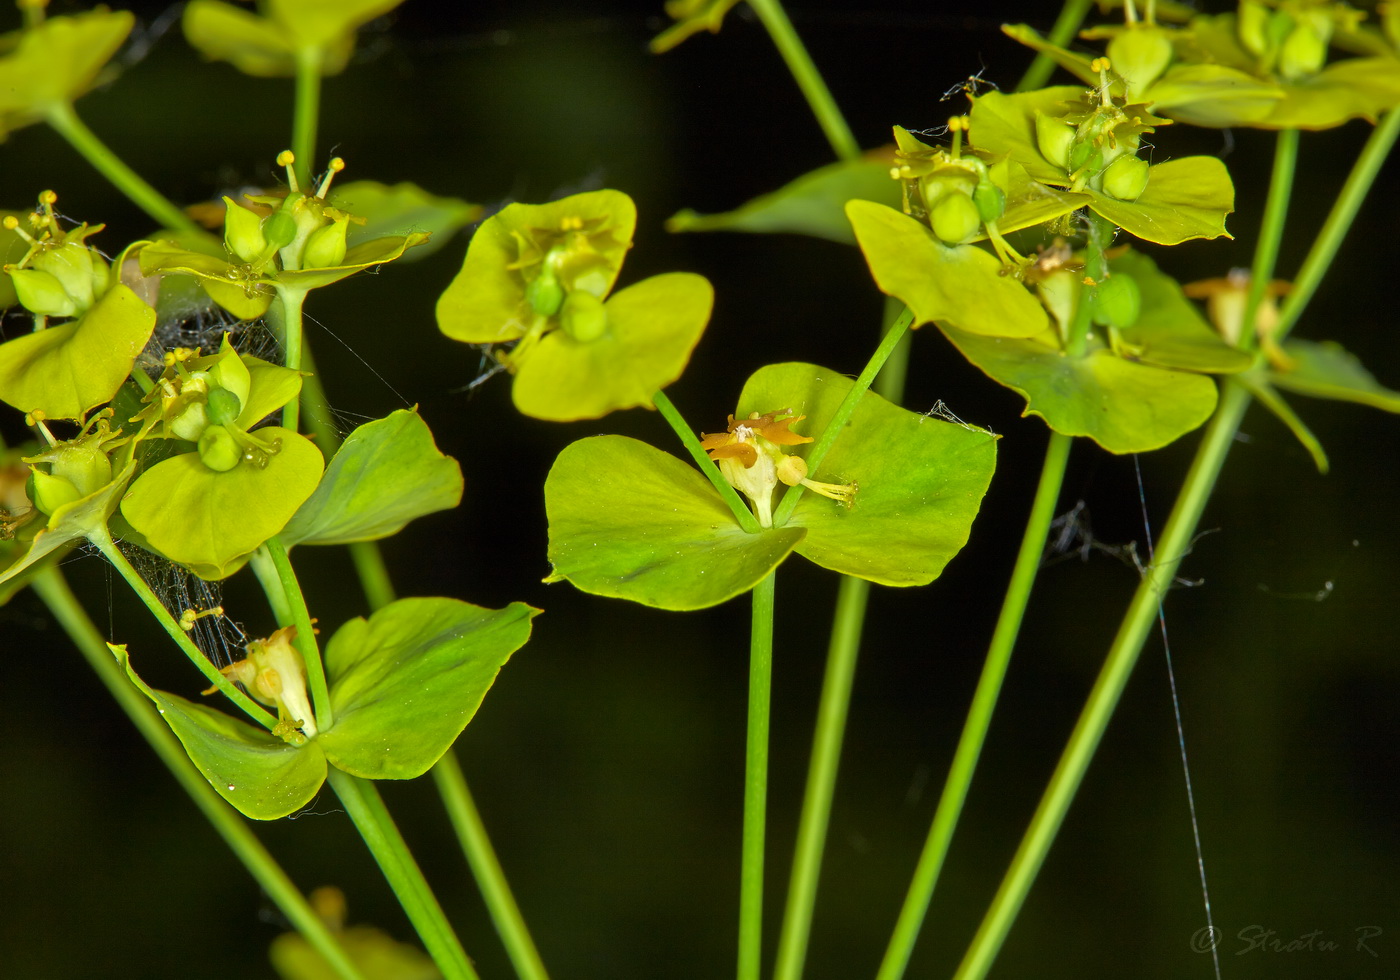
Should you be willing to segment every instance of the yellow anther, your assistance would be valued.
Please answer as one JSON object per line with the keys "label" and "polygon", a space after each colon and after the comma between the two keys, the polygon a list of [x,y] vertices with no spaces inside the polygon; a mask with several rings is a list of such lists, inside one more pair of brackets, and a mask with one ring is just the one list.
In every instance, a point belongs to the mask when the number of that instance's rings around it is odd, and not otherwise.
{"label": "yellow anther", "polygon": [[582,230],[583,226],[583,218],[576,216],[568,216],[560,220],[560,227],[562,231],[575,231]]}
{"label": "yellow anther", "polygon": [[51,206],[57,202],[57,194],[51,190],[47,190],[40,193],[38,199],[40,204],[44,206]]}
{"label": "yellow anther", "polygon": [[1109,59],[1105,57],[1098,57],[1092,61],[1090,67],[1093,72],[1104,72],[1111,69],[1111,63]]}
{"label": "yellow anther", "polygon": [[284,167],[290,166],[295,163],[295,154],[290,150],[284,150],[279,153],[276,159],[276,165]]}
{"label": "yellow anther", "polygon": [[345,164],[342,158],[338,157],[334,157],[329,162],[327,172],[320,182],[315,196],[319,198],[324,199],[334,176],[345,169]]}
{"label": "yellow anther", "polygon": [[12,215],[6,215],[2,223],[6,230],[14,231],[18,229],[19,225],[18,219]]}

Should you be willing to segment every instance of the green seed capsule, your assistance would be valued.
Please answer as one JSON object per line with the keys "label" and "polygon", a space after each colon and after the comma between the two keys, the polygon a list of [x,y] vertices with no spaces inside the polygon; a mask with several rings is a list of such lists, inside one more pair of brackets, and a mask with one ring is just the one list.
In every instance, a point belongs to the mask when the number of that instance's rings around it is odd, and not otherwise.
{"label": "green seed capsule", "polygon": [[250,263],[256,261],[265,250],[267,244],[262,228],[262,222],[257,214],[237,204],[226,195],[223,199],[226,208],[225,223],[225,245],[241,262]]}
{"label": "green seed capsule", "polygon": [[525,295],[527,301],[535,312],[543,316],[553,316],[561,309],[566,293],[552,269],[546,264],[537,276],[526,286]]}
{"label": "green seed capsule", "polygon": [[308,237],[302,261],[303,268],[332,268],[339,265],[343,260],[347,250],[348,218],[342,218],[316,230]]}
{"label": "green seed capsule", "polygon": [[83,496],[73,483],[62,477],[54,476],[37,469],[31,469],[26,489],[29,497],[34,506],[44,514],[51,515],[60,507],[79,499]]}
{"label": "green seed capsule", "polygon": [[1070,149],[1075,137],[1075,129],[1059,119],[1041,114],[1036,114],[1035,121],[1037,143],[1042,154],[1054,165],[1066,170],[1070,169]]}
{"label": "green seed capsule", "polygon": [[297,224],[293,216],[283,209],[279,209],[265,219],[262,225],[262,231],[267,243],[274,248],[280,249],[288,245],[297,238]]}
{"label": "green seed capsule", "polygon": [[1141,294],[1138,285],[1132,277],[1122,272],[1111,276],[1096,285],[1091,295],[1091,308],[1093,323],[1123,329],[1130,327],[1137,321],[1141,311]]}
{"label": "green seed capsule", "polygon": [[1000,218],[1005,211],[1006,201],[1005,193],[989,180],[982,180],[973,192],[972,198],[983,222],[992,222]]}
{"label": "green seed capsule", "polygon": [[208,468],[217,472],[227,472],[238,466],[243,457],[243,451],[226,427],[219,425],[209,425],[199,439],[196,447],[201,459]]}
{"label": "green seed capsule", "polygon": [[576,290],[568,294],[562,305],[560,315],[561,329],[575,340],[584,343],[598,339],[607,330],[608,318],[603,302],[591,293]]}
{"label": "green seed capsule", "polygon": [[242,407],[241,402],[237,394],[225,388],[215,387],[209,390],[206,411],[210,423],[221,426],[226,426],[234,424],[238,417]]}
{"label": "green seed capsule", "polygon": [[1109,195],[1121,201],[1132,202],[1138,199],[1148,184],[1150,167],[1147,162],[1137,157],[1125,155],[1114,161],[1105,171],[1103,177],[1103,190]]}
{"label": "green seed capsule", "polygon": [[981,227],[981,219],[977,205],[965,194],[949,194],[940,199],[930,212],[930,221],[933,232],[944,242],[951,245],[961,244],[976,235]]}
{"label": "green seed capsule", "polygon": [[36,269],[8,268],[8,273],[20,304],[32,312],[40,315],[65,317],[74,315],[78,310],[77,303],[67,292],[59,280],[49,273]]}

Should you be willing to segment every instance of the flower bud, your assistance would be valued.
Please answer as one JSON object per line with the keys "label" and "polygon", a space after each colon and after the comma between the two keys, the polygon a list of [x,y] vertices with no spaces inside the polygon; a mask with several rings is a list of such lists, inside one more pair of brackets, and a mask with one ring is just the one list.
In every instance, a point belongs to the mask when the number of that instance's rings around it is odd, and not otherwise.
{"label": "flower bud", "polygon": [[209,425],[198,439],[197,447],[200,458],[208,468],[217,472],[227,472],[238,466],[243,457],[243,451],[227,428],[221,425]]}
{"label": "flower bud", "polygon": [[1132,277],[1123,273],[1117,273],[1099,282],[1091,294],[1091,305],[1092,319],[1095,324],[1122,329],[1130,327],[1137,321],[1141,311],[1141,294],[1138,285]]}
{"label": "flower bud", "polygon": [[302,268],[330,268],[340,265],[344,259],[347,249],[347,238],[349,219],[346,217],[335,220],[311,233],[307,240],[302,263]]}
{"label": "flower bud", "polygon": [[211,387],[208,393],[206,412],[210,423],[219,426],[230,426],[236,422],[242,407],[241,400],[234,392],[222,387]]}
{"label": "flower bud", "polygon": [[1268,33],[1267,29],[1271,14],[1268,8],[1256,0],[1240,0],[1237,17],[1237,33],[1242,46],[1250,53],[1258,57],[1263,56],[1269,47]]}
{"label": "flower bud", "polygon": [[1122,201],[1133,202],[1142,194],[1148,184],[1150,167],[1146,161],[1134,156],[1123,155],[1108,166],[1103,175],[1103,190],[1110,196]]}
{"label": "flower bud", "polygon": [[237,204],[226,195],[223,199],[226,208],[225,223],[225,244],[229,251],[244,263],[252,263],[261,257],[266,249],[267,242],[262,229],[262,222],[257,214]]}
{"label": "flower bud", "polygon": [[1125,80],[1127,102],[1140,101],[1143,93],[1165,72],[1172,59],[1173,47],[1165,32],[1154,26],[1141,26],[1127,30],[1113,38],[1107,46],[1107,53],[1114,70]]}
{"label": "flower bud", "polygon": [[55,476],[38,469],[31,469],[26,489],[29,498],[36,508],[46,515],[51,515],[60,507],[80,499],[83,495],[72,482],[60,476]]}
{"label": "flower bud", "polygon": [[560,311],[560,324],[565,333],[573,339],[582,343],[590,342],[599,338],[607,330],[608,318],[603,302],[592,294],[581,290],[576,290],[569,293],[563,301]]}
{"label": "flower bud", "polygon": [[64,288],[61,282],[50,273],[35,269],[6,268],[20,303],[33,313],[48,316],[73,316],[78,310],[77,304]]}
{"label": "flower bud", "polygon": [[976,235],[981,227],[981,219],[978,208],[969,196],[962,194],[947,194],[930,211],[930,221],[932,229],[937,236],[946,243],[952,245],[961,244]]}
{"label": "flower bud", "polygon": [[1068,171],[1070,167],[1070,149],[1075,137],[1075,129],[1060,119],[1042,114],[1036,114],[1035,121],[1037,144],[1042,154],[1053,164]]}
{"label": "flower bud", "polygon": [[1277,71],[1287,80],[1294,81],[1314,75],[1324,67],[1333,23],[1324,15],[1318,16],[1308,16],[1298,22],[1285,38],[1279,52]]}

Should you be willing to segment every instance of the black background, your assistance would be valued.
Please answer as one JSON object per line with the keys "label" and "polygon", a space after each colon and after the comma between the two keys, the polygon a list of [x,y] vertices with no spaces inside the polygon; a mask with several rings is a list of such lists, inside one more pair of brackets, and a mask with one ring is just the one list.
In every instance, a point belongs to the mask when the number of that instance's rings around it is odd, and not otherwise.
{"label": "black background", "polygon": [[[310,298],[310,333],[331,398],[349,425],[415,403],[468,480],[462,508],[421,520],[383,545],[401,595],[450,595],[491,607],[522,599],[546,610],[457,745],[469,781],[545,960],[555,977],[717,977],[733,970],[749,609],[742,599],[705,613],[669,614],[548,585],[541,484],[554,455],[576,437],[621,431],[677,451],[660,417],[639,410],[567,426],[518,417],[503,376],[467,394],[480,358],[437,333],[432,309],[466,248],[461,236],[427,259],[356,277]],[[831,160],[831,153],[763,30],[741,7],[718,37],[703,35],[658,58],[644,44],[663,24],[659,3],[473,3],[455,9],[414,0],[363,36],[355,64],[325,84],[320,146],[347,159],[346,177],[401,181],[492,205],[611,185],[635,197],[641,217],[622,283],[678,268],[706,274],[718,290],[714,318],[687,373],[668,393],[696,429],[719,428],[750,371],[775,360],[811,360],[854,375],[872,350],[882,304],[856,250],[792,236],[667,235],[661,221],[682,207],[722,211]],[[1333,459],[1325,479],[1279,422],[1252,409],[1182,572],[1203,584],[1172,594],[1167,609],[1209,881],[1227,977],[1391,976],[1400,955],[1397,891],[1396,426],[1373,410],[1297,400]],[[0,972],[15,977],[271,977],[265,947],[281,927],[277,913],[171,781],[31,593],[0,609],[0,886],[10,897],[0,927]],[[1045,444],[1046,428],[927,329],[916,336],[906,406],[924,412],[941,398],[961,417],[1003,433],[996,475],[967,549],[931,588],[874,591],[858,674],[806,975],[836,979],[873,974],[928,825],[1007,579]],[[1157,640],[1149,644],[1062,833],[994,970],[996,976],[1210,976],[1210,962],[1188,945],[1204,918],[1165,668]],[[908,976],[946,977],[958,963],[1044,786],[1137,579],[1133,568],[1101,554],[1044,569],[960,828]],[[271,161],[289,140],[291,85],[200,62],[174,28],[78,111],[119,155],[178,202],[278,179]],[[1049,14],[1000,3],[953,16],[928,3],[794,3],[792,17],[865,147],[888,141],[889,126],[936,127],[964,105],[942,93],[976,71],[1008,90],[1030,59],[997,26],[1023,17],[1047,29]],[[794,556],[779,577],[767,923],[776,938],[835,588],[834,577]],[[1400,385],[1392,306],[1397,168],[1387,168],[1299,332],[1342,340],[1385,381]],[[303,816],[256,827],[299,884],[345,888],[354,919],[413,934],[328,790]],[[97,243],[113,252],[151,228],[48,129],[28,127],[0,147],[3,207],[22,208],[51,186],[65,214],[110,226]],[[1177,128],[1157,134],[1157,154],[1225,153],[1237,186],[1236,239],[1147,250],[1183,282],[1249,264],[1274,137]],[[428,781],[384,787],[389,802],[485,978],[510,971]],[[149,683],[191,696],[202,684],[96,556],[76,554],[64,566],[101,628],[126,644]],[[1370,126],[1359,123],[1303,137],[1296,197],[1279,273],[1294,274]],[[1100,539],[1118,546],[1143,537],[1134,464],[1082,441],[1074,449],[1060,510],[1084,500]],[[322,632],[365,610],[344,553],[303,548],[297,563]],[[1198,437],[1140,458],[1149,513],[1159,531]],[[1335,952],[1245,953],[1237,932],[1257,925],[1290,940],[1320,929]],[[225,606],[256,636],[274,628],[247,573],[225,584]],[[1353,947],[1360,926],[1381,926],[1373,958]]]}

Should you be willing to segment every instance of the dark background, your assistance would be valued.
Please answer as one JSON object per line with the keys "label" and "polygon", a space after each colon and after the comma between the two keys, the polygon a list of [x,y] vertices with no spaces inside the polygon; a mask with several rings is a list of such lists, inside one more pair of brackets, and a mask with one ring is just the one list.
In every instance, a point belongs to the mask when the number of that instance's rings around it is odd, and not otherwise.
{"label": "dark background", "polygon": [[[492,607],[520,599],[544,608],[531,643],[511,661],[456,748],[525,915],[555,977],[711,978],[734,969],[748,613],[744,599],[703,613],[669,614],[539,583],[548,570],[541,484],[554,455],[576,437],[621,431],[678,451],[660,417],[638,410],[567,426],[518,417],[503,377],[466,393],[480,358],[437,333],[432,308],[465,252],[460,237],[426,260],[360,276],[311,296],[309,334],[332,398],[348,426],[415,402],[468,481],[461,509],[419,521],[383,545],[401,594],[450,595]],[[762,28],[739,8],[718,38],[704,34],[657,58],[644,45],[663,25],[659,3],[410,3],[364,35],[355,64],[325,85],[320,148],[348,160],[346,177],[401,181],[492,205],[611,185],[635,197],[641,219],[621,282],[679,268],[707,274],[718,290],[714,319],[673,399],[697,430],[720,427],[748,373],[773,360],[811,360],[854,375],[872,350],[882,304],[855,249],[790,236],[667,235],[661,222],[680,207],[722,211],[830,160],[830,151]],[[1297,400],[1332,456],[1333,474],[1322,478],[1283,426],[1256,409],[1248,417],[1182,574],[1202,583],[1171,595],[1167,612],[1211,895],[1226,977],[1394,976],[1400,956],[1397,878],[1396,445],[1394,420],[1370,410]],[[30,593],[0,609],[0,889],[0,973],[20,978],[271,977],[265,947],[282,928],[276,912],[173,783]],[[967,549],[930,588],[873,592],[806,975],[840,979],[873,975],[924,836],[985,649],[1039,469],[1046,430],[928,329],[916,336],[906,407],[925,412],[942,398],[960,417],[1003,433],[998,470]],[[996,976],[1210,977],[1211,963],[1189,946],[1204,917],[1163,654],[1153,639],[995,971]],[[986,749],[909,977],[946,977],[959,961],[1053,767],[1137,579],[1132,567],[1099,553],[1052,564],[1041,575]],[[291,83],[251,79],[192,54],[175,28],[78,110],[118,154],[179,202],[277,179],[271,160],[289,141]],[[935,127],[964,105],[939,96],[975,71],[1009,90],[1030,59],[997,31],[1002,20],[1050,18],[1003,3],[946,15],[927,3],[794,3],[791,14],[864,146],[886,142],[890,126]],[[776,938],[836,581],[795,556],[779,576],[769,854],[769,952]],[[1388,167],[1299,333],[1342,340],[1384,380],[1400,386],[1392,306],[1398,170]],[[413,933],[328,790],[303,816],[256,827],[299,884],[345,888],[352,916],[410,939]],[[0,148],[3,207],[22,208],[51,186],[68,216],[110,225],[96,243],[113,252],[151,228],[51,132],[31,126]],[[1273,150],[1270,134],[1176,129],[1157,134],[1158,154],[1228,153],[1239,196],[1228,239],[1149,251],[1183,282],[1248,264]],[[427,780],[383,789],[484,978],[511,972]],[[97,557],[77,553],[64,566],[101,628],[130,648],[148,682],[190,696],[202,685]],[[1097,536],[1112,546],[1144,539],[1133,463],[1082,441],[1072,455],[1060,510],[1085,501]],[[1359,122],[1303,137],[1296,201],[1279,273],[1294,274],[1369,127]],[[297,562],[323,632],[365,610],[342,551],[302,549]],[[1140,458],[1149,513],[1158,532],[1198,438]],[[1235,935],[1252,926],[1339,943],[1333,952],[1249,952]],[[247,573],[225,584],[224,604],[256,636],[274,628]],[[1361,926],[1380,926],[1372,957],[1353,948]]]}

